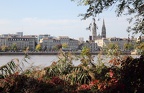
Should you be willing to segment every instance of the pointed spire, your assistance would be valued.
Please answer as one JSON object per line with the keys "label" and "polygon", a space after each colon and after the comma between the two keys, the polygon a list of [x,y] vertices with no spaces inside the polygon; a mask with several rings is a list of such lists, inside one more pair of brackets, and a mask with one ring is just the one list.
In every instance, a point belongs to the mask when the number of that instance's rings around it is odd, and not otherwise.
{"label": "pointed spire", "polygon": [[103,19],[102,32],[102,38],[106,38],[106,30],[105,23],[104,19]]}
{"label": "pointed spire", "polygon": [[105,27],[105,23],[103,18],[103,24]]}

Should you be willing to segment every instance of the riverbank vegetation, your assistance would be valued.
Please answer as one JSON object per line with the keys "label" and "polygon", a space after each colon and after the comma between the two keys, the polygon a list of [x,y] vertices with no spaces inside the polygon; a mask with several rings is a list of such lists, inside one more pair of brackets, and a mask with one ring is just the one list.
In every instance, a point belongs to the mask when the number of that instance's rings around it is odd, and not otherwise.
{"label": "riverbank vegetation", "polygon": [[[143,75],[144,67],[144,56],[142,55],[138,58],[133,58],[130,56],[122,56],[114,52],[110,53],[108,53],[107,57],[111,58],[105,63],[102,55],[102,51],[100,52],[98,56],[98,60],[93,60],[93,55],[91,55],[90,50],[87,48],[83,48],[83,49],[80,55],[75,55],[69,52],[66,52],[60,51],[58,55],[58,61],[54,62],[49,66],[44,68],[39,69],[38,67],[32,67],[27,69],[23,69],[24,65],[23,64],[28,61],[26,60],[30,57],[29,56],[26,52],[26,55],[22,61],[17,60],[19,59],[14,59],[10,62],[5,65],[0,67],[0,74],[1,72],[0,79],[0,93],[142,93],[144,89],[144,73]],[[80,60],[80,64],[76,66],[72,63],[76,60]],[[112,51],[107,51],[110,52]]]}

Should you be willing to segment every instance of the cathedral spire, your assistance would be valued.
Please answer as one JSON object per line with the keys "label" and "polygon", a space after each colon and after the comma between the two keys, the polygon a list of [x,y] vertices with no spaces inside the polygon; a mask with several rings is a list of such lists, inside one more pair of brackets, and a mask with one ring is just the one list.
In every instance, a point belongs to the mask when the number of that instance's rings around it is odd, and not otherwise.
{"label": "cathedral spire", "polygon": [[102,32],[101,34],[102,38],[106,38],[106,30],[105,23],[104,19],[103,19]]}

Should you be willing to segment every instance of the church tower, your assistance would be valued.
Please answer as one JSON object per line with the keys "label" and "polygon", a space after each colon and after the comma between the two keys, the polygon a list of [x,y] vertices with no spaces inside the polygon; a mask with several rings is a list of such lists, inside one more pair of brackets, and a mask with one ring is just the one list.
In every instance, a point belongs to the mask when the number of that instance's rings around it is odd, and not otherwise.
{"label": "church tower", "polygon": [[93,21],[91,25],[92,37],[92,39],[94,42],[97,38],[97,33],[96,29],[97,27],[95,22],[95,18],[93,18]]}
{"label": "church tower", "polygon": [[106,29],[104,19],[103,22],[101,35],[102,38],[106,38]]}

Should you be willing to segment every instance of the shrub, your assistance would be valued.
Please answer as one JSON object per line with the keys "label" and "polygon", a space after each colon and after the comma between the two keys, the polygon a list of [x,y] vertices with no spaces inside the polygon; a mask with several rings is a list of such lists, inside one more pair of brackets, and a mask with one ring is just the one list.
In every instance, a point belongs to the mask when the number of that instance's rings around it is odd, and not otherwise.
{"label": "shrub", "polygon": [[122,63],[121,72],[121,81],[125,86],[125,91],[129,93],[142,93],[142,92],[144,89],[144,73],[143,75],[144,67],[144,55],[141,55],[140,58],[137,58],[133,59],[132,57],[128,57],[127,60]]}

